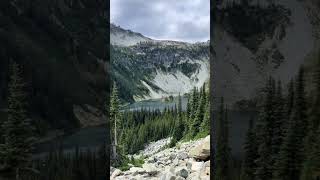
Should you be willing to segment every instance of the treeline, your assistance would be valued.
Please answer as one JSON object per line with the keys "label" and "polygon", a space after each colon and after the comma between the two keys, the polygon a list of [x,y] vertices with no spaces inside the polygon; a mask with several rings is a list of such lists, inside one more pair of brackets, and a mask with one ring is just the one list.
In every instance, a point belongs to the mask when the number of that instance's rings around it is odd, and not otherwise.
{"label": "treeline", "polygon": [[111,135],[113,150],[112,154],[114,167],[121,164],[121,159],[125,159],[126,155],[136,153],[143,148],[147,143],[169,137],[173,137],[169,146],[174,146],[179,140],[188,140],[203,137],[209,134],[210,129],[209,106],[209,99],[208,90],[204,84],[201,89],[194,88],[192,92],[189,94],[186,112],[182,110],[182,100],[180,94],[178,98],[178,104],[171,108],[166,108],[162,111],[158,110],[148,110],[144,109],[136,111],[121,112],[119,109],[120,103],[118,96],[118,90],[116,85],[114,85],[111,96],[110,111],[110,118],[112,126]]}
{"label": "treeline", "polygon": [[[273,78],[269,78],[266,84],[263,100],[257,119],[251,119],[244,146],[245,155],[241,166],[238,166],[239,169],[234,169],[237,162],[231,157],[230,150],[228,143],[228,132],[227,121],[222,121],[218,117],[217,126],[221,129],[217,133],[216,168],[215,179],[265,180],[318,180],[320,176],[320,108],[320,65],[315,76],[316,81],[315,85],[316,89],[316,93],[308,100],[305,87],[305,74],[303,68],[301,68],[296,78],[289,83],[287,90],[283,91],[283,86],[280,81],[276,82]],[[223,115],[223,110],[220,110],[219,116]],[[222,122],[223,126],[218,124]]]}
{"label": "treeline", "polygon": [[8,90],[9,88],[7,103],[7,116],[5,119],[1,119],[0,124],[0,179],[3,174],[9,177],[19,177],[19,172],[26,169],[30,167],[33,144],[35,140],[34,137],[34,125],[29,117],[28,108],[28,103],[27,84],[22,77],[22,69],[20,65],[13,61],[10,61],[10,80],[8,84]]}
{"label": "treeline", "polygon": [[36,129],[36,123],[30,117],[29,111],[28,88],[29,84],[23,79],[23,72],[22,67],[15,62],[11,60],[10,69],[10,80],[8,85],[9,89],[8,94],[8,101],[7,117],[3,119],[0,119],[0,179],[33,180],[64,180],[106,179],[106,169],[105,171],[106,162],[108,158],[105,147],[100,149],[99,151],[81,151],[77,148],[68,154],[64,153],[61,148],[56,152],[52,152],[46,157],[39,160],[33,160],[34,155],[33,152],[37,134]]}
{"label": "treeline", "polygon": [[107,173],[105,169],[107,157],[106,151],[104,146],[96,150],[89,150],[91,149],[84,150],[77,147],[72,151],[67,153],[60,149],[59,150],[50,152],[46,157],[38,160],[33,160],[32,167],[33,171],[26,171],[21,173],[21,179],[24,180],[85,180],[90,179],[94,180],[107,179]]}

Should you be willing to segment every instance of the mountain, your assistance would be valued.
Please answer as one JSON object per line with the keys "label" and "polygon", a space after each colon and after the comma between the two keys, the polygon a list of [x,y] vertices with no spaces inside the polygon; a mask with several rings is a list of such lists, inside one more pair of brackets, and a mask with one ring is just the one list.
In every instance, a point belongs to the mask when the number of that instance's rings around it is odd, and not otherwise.
{"label": "mountain", "polygon": [[[195,87],[200,88],[209,78],[209,43],[188,43],[184,42],[155,40],[145,37],[138,33],[133,32],[129,30],[124,30],[119,27],[112,25],[111,32],[111,59],[112,65],[111,76],[118,86],[120,90],[120,96],[124,102],[130,102],[151,99],[155,99],[164,97],[182,95],[191,91]],[[117,41],[120,36],[122,37],[118,43]]]}
{"label": "mountain", "polygon": [[281,80],[285,86],[297,73],[301,65],[305,64],[306,61],[315,48],[314,43],[316,39],[314,35],[315,29],[313,20],[314,16],[310,13],[310,1],[287,0],[271,1],[241,1],[242,3],[226,0],[219,4],[216,10],[216,23],[214,29],[214,48],[215,53],[213,59],[213,88],[216,96],[224,96],[227,103],[231,104],[243,100],[259,99],[259,95],[266,82],[266,78],[272,76],[276,79]]}
{"label": "mountain", "polygon": [[[37,125],[37,130],[45,133],[46,129],[56,128],[69,130],[77,127],[100,123],[104,123],[103,112],[108,90],[107,73],[106,69],[107,59],[107,44],[108,30],[105,24],[107,20],[106,11],[106,2],[102,0],[90,1],[92,0],[82,0],[78,1],[70,0],[9,0],[0,2],[0,122],[2,114],[6,115],[9,72],[9,61],[12,60],[18,62],[22,66],[24,78],[29,87],[29,110],[32,118]],[[84,117],[95,117],[88,120],[84,121]]]}
{"label": "mountain", "polygon": [[146,37],[139,33],[132,32],[131,30],[127,30],[123,29],[119,26],[117,26],[111,23],[110,26],[110,43],[114,45],[123,46],[129,46],[134,45],[140,42],[146,42],[151,41],[151,39]]}

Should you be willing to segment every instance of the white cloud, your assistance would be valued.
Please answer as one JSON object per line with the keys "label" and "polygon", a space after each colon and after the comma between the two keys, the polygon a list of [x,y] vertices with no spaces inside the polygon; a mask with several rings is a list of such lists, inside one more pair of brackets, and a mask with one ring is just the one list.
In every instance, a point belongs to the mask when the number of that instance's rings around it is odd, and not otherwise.
{"label": "white cloud", "polygon": [[158,39],[166,39],[192,42],[201,41],[205,41],[209,39],[210,25],[210,0],[154,0],[150,1],[142,0],[111,0],[111,22],[122,27],[141,33],[146,36]]}

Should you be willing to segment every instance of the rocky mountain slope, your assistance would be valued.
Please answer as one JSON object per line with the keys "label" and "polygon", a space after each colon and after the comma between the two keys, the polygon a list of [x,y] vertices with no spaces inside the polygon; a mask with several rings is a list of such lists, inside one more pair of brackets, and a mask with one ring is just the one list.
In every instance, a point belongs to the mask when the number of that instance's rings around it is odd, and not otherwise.
{"label": "rocky mountain slope", "polygon": [[241,3],[225,0],[217,7],[217,17],[214,32],[215,37],[213,41],[214,45],[215,54],[213,62],[214,69],[213,76],[215,85],[214,89],[216,96],[224,96],[228,103],[232,103],[244,99],[250,99],[256,96],[264,85],[265,80],[268,76],[272,76],[280,80],[285,84],[296,74],[299,68],[305,61],[313,50],[315,38],[313,33],[314,29],[308,8],[306,6],[306,1],[291,0],[267,1],[241,1]]}
{"label": "rocky mountain slope", "polygon": [[195,179],[204,180],[210,180],[210,135],[205,138],[194,141],[182,143],[173,148],[169,148],[158,152],[161,143],[166,142],[166,140],[162,140],[160,144],[158,141],[151,146],[147,146],[148,152],[154,152],[150,154],[143,150],[141,155],[149,154],[149,156],[145,159],[145,163],[140,167],[132,167],[127,171],[122,172],[118,169],[112,168],[110,174],[112,180],[131,180],[135,179],[140,180],[160,180],[173,180],[171,179],[181,180],[186,179],[191,180]]}
{"label": "rocky mountain slope", "polygon": [[0,2],[0,110],[5,115],[6,103],[6,99],[8,91],[7,87],[9,72],[9,61],[14,60],[23,66],[24,77],[30,88],[29,92],[30,102],[30,111],[32,118],[36,123],[39,131],[46,131],[47,128],[59,128],[68,129],[77,127],[90,125],[92,123],[79,120],[80,114],[85,114],[97,117],[93,124],[100,123],[104,123],[103,113],[105,98],[108,92],[107,73],[106,69],[108,41],[108,35],[106,25],[107,20],[106,11],[106,2],[102,0],[93,1],[89,0],[81,0],[77,1],[71,0],[8,0]]}
{"label": "rocky mountain slope", "polygon": [[120,95],[123,100],[128,102],[166,97],[171,95],[175,96],[179,94],[187,93],[194,87],[201,87],[209,78],[209,49],[208,43],[196,43],[194,44],[182,42],[153,40],[145,37],[140,34],[128,30],[124,30],[119,27],[112,25],[111,32],[111,60],[112,64],[111,75],[120,88]]}
{"label": "rocky mountain slope", "polygon": [[115,24],[110,24],[110,42],[112,45],[125,46],[131,46],[136,44],[140,42],[147,42],[152,41],[151,39],[146,37],[139,33],[136,33],[130,30],[127,30],[123,29],[119,26],[113,25]]}

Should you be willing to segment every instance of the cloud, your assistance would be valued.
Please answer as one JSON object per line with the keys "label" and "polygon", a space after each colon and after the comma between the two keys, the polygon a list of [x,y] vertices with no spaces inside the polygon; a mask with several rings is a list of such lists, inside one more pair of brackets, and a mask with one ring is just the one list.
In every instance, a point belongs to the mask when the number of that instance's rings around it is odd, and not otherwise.
{"label": "cloud", "polygon": [[145,0],[111,0],[111,22],[122,27],[142,34],[155,39],[165,39],[191,42],[204,41],[209,40],[210,28],[210,0],[153,0],[149,1]]}

